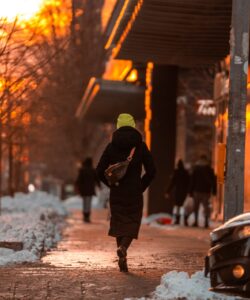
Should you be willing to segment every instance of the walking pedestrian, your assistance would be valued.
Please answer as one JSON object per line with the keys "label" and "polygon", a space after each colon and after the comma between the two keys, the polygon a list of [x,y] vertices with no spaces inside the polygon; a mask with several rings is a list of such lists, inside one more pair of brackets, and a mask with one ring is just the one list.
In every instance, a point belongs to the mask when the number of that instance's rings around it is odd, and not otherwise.
{"label": "walking pedestrian", "polygon": [[95,170],[93,166],[92,158],[88,157],[82,163],[82,167],[80,168],[78,176],[76,182],[76,186],[83,200],[83,221],[86,223],[90,223],[91,208],[91,204],[92,198],[96,193],[95,192],[95,187],[98,186],[100,187],[100,183]]}
{"label": "walking pedestrian", "polygon": [[[185,168],[182,160],[180,159],[177,164],[177,168],[174,171],[167,189],[166,198],[169,198],[169,194],[174,188],[174,204],[176,211],[174,215],[175,219],[173,223],[177,225],[180,224],[180,210],[186,198],[188,193],[189,181],[189,174],[187,170]],[[185,224],[187,220],[185,218]]]}
{"label": "walking pedestrian", "polygon": [[[117,129],[113,134],[112,141],[107,146],[100,159],[97,169],[97,173],[101,181],[110,187],[110,208],[111,214],[109,235],[116,238],[117,246],[118,264],[121,272],[128,272],[127,259],[127,251],[133,239],[137,239],[141,223],[143,208],[143,193],[150,184],[155,174],[155,168],[151,154],[143,140],[141,135],[135,128],[135,122],[133,117],[128,114],[120,114],[117,121]],[[128,166],[125,176],[115,185],[110,185],[105,176],[105,171],[109,166],[126,160],[131,153],[133,148],[135,148],[134,154]],[[145,173],[142,177],[142,166],[144,166]]]}
{"label": "walking pedestrian", "polygon": [[205,155],[201,155],[195,166],[191,177],[190,190],[190,196],[192,196],[194,200],[194,205],[195,221],[193,225],[194,227],[198,227],[198,218],[199,208],[202,203],[204,210],[205,225],[205,229],[209,227],[210,211],[210,199],[211,195],[216,195],[216,177],[213,170],[209,164],[207,157]]}

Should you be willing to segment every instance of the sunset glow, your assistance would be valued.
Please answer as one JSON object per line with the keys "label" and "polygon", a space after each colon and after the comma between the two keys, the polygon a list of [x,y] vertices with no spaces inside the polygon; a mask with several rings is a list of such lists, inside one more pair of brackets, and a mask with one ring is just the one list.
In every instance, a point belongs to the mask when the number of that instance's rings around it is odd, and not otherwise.
{"label": "sunset glow", "polygon": [[17,0],[0,0],[0,17],[8,19],[10,21],[14,20],[17,17],[22,20],[27,20],[31,18],[39,11],[44,1],[45,0],[27,0],[23,1]]}

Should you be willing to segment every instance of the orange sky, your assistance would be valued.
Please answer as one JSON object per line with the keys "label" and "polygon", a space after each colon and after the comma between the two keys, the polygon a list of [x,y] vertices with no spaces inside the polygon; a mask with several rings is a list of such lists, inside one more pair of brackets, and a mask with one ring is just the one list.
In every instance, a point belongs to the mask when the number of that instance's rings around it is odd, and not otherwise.
{"label": "orange sky", "polygon": [[23,20],[27,20],[29,19],[37,13],[46,0],[27,0],[23,1],[17,0],[0,0],[0,17],[6,18],[10,21],[14,20],[17,17]]}
{"label": "orange sky", "polygon": [[39,18],[39,13],[43,10],[45,6],[48,7],[60,7],[60,11],[62,11],[66,8],[67,9],[66,5],[67,1],[61,0],[27,0],[23,1],[17,0],[0,0],[0,18],[6,19],[10,22],[14,21],[16,18],[23,23],[31,20],[38,16]]}

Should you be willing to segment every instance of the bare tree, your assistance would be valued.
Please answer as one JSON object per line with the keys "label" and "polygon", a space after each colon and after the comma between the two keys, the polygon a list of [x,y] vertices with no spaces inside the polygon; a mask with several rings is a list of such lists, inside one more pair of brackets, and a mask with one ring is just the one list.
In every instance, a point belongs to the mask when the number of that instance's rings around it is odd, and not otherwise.
{"label": "bare tree", "polygon": [[[101,38],[101,28],[100,9],[103,1],[78,1],[72,16],[71,2],[76,0],[60,0],[58,4],[48,2],[35,18],[27,23],[21,25],[18,19],[11,23],[4,19],[0,20],[0,171],[0,195],[3,189],[11,194],[15,190],[20,189],[22,185],[22,172],[29,169],[34,165],[42,165],[46,173],[65,180],[74,177],[76,169],[76,161],[83,157],[83,153],[88,153],[87,143],[83,143],[83,137],[89,134],[88,128],[95,128],[87,123],[79,125],[75,117],[75,111],[83,93],[83,89],[91,76],[100,76],[104,68],[104,54]],[[8,178],[7,182],[2,183],[3,173]]]}
{"label": "bare tree", "polygon": [[[47,67],[46,73],[46,79],[40,90],[41,99],[37,113],[39,116],[40,122],[36,127],[37,134],[33,134],[33,139],[38,139],[32,143],[34,146],[42,143],[42,147],[39,147],[39,151],[33,151],[34,155],[32,161],[46,162],[47,168],[47,173],[65,180],[74,178],[76,171],[76,162],[83,158],[89,151],[90,141],[93,137],[95,126],[85,123],[79,124],[75,117],[75,112],[85,88],[91,76],[100,76],[104,69],[104,60],[105,54],[103,50],[101,31],[101,21],[100,16],[102,1],[73,1],[74,7],[71,25],[67,29],[69,30],[66,35],[61,36],[56,29],[57,27],[52,17],[50,23],[53,29],[53,39],[50,40],[49,49],[57,49],[57,54]],[[92,136],[87,142],[85,138],[88,134],[88,128],[91,128]],[[37,138],[43,133],[43,140]],[[57,14],[61,13],[59,8]],[[66,45],[62,47],[64,41]],[[49,16],[53,16],[52,12]]]}
{"label": "bare tree", "polygon": [[[39,91],[41,87],[48,79],[49,64],[58,57],[59,52],[67,46],[67,39],[56,39],[56,35],[61,29],[61,24],[55,28],[55,20],[59,16],[52,12],[50,7],[45,7],[37,18],[28,23],[20,23],[18,19],[10,23],[5,19],[0,19],[0,105],[0,165],[3,161],[3,157],[7,157],[8,162],[6,170],[8,171],[8,193],[12,195],[14,188],[14,173],[13,166],[14,162],[21,163],[23,159],[23,153],[28,153],[30,129],[32,120],[31,115],[33,108],[40,106],[39,95]],[[0,191],[2,191],[2,171],[0,177]],[[48,32],[48,27],[52,24],[50,32]],[[50,25],[50,18],[54,20]],[[55,47],[50,47],[52,43]],[[42,17],[48,17],[44,20]],[[1,164],[1,171],[3,169]]]}

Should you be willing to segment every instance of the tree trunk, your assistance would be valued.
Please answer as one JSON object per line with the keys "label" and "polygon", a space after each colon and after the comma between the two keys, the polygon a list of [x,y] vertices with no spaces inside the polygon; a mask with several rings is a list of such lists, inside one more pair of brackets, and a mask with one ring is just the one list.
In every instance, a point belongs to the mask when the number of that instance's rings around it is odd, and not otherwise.
{"label": "tree trunk", "polygon": [[8,186],[8,192],[10,196],[13,196],[14,193],[13,188],[13,146],[12,139],[11,137],[9,142],[8,149],[8,159],[9,169]]}

